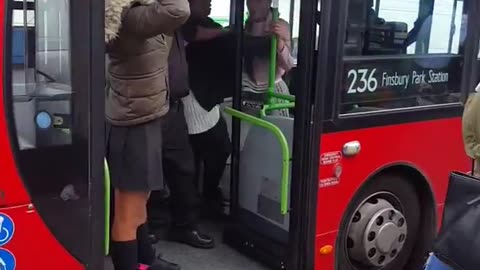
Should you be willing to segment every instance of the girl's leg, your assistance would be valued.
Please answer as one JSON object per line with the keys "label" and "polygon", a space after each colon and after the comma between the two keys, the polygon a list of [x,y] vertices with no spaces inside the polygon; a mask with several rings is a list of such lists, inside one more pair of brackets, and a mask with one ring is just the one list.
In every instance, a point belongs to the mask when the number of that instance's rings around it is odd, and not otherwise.
{"label": "girl's leg", "polygon": [[148,224],[146,221],[145,223],[139,226],[137,230],[138,255],[138,262],[142,264],[151,265],[155,261],[156,257],[156,251],[153,247],[153,245],[149,235],[149,231]]}
{"label": "girl's leg", "polygon": [[148,198],[148,192],[134,192],[115,190],[115,212],[112,230],[112,250],[111,255],[115,270],[136,270],[138,262],[138,253],[137,230],[139,226],[145,223],[147,215],[146,210],[146,205]]}

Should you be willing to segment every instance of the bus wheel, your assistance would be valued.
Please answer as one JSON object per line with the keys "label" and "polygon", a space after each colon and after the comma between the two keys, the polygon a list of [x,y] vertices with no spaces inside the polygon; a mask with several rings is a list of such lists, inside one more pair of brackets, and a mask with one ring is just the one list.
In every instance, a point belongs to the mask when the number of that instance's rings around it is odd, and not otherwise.
{"label": "bus wheel", "polygon": [[350,269],[359,270],[363,269],[402,270],[408,261],[414,247],[420,225],[420,204],[414,187],[402,177],[390,174],[383,174],[368,182],[357,194],[349,207],[342,223],[337,245],[337,269],[342,270]]}

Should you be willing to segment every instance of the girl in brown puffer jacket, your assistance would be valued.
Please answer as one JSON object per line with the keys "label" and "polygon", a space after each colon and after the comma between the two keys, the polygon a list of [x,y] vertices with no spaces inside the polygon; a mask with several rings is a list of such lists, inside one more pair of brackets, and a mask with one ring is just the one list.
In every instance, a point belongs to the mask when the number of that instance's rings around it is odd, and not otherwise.
{"label": "girl in brown puffer jacket", "polygon": [[[107,159],[109,163],[114,195],[114,218],[112,230],[112,247],[111,254],[115,270],[136,270],[139,263],[152,264],[155,259],[155,253],[148,238],[148,230],[146,226],[146,206],[150,191],[163,188],[161,125],[161,117],[167,113],[169,108],[168,93],[168,56],[172,38],[171,34],[187,20],[190,12],[188,0],[107,0],[105,8],[105,39],[109,60],[107,73],[106,126]],[[161,260],[147,269],[181,269],[176,265]]]}

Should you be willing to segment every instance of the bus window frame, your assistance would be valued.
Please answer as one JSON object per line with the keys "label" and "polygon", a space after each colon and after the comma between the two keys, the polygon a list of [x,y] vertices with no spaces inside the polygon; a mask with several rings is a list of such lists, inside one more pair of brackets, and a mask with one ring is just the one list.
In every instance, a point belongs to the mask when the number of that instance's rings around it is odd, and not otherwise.
{"label": "bus window frame", "polygon": [[[330,31],[325,24],[321,29],[317,38],[317,32],[319,8],[327,14],[320,19],[326,22],[330,15],[329,9],[333,0],[301,0],[299,4],[298,41],[297,72],[293,79],[296,90],[296,103],[294,127],[293,158],[292,163],[292,178],[290,194],[290,198],[304,198],[291,201],[292,214],[290,222],[290,229],[288,251],[291,254],[286,269],[313,269],[315,265],[316,253],[316,247],[315,243],[317,220],[316,216],[317,212],[318,193],[319,153],[318,149],[321,141],[323,115],[319,114],[319,108],[323,107],[324,100],[322,96],[322,91],[318,92],[317,72],[314,67],[318,65],[319,57],[315,58],[315,47],[318,40],[326,39]],[[326,47],[321,46],[322,52],[326,52]],[[292,28],[295,22],[291,22]]]}
{"label": "bus window frame", "polygon": [[[476,69],[478,64],[477,60],[478,46],[478,29],[474,29],[478,23],[474,21],[480,15],[476,1],[467,0],[469,5],[464,8],[469,12],[467,24],[467,31],[463,56],[464,65],[460,90],[461,98],[460,102],[390,109],[368,112],[349,114],[340,114],[343,73],[344,59],[344,43],[347,21],[349,0],[335,2],[333,10],[335,15],[330,23],[337,26],[343,31],[334,31],[333,36],[328,42],[330,47],[329,52],[329,57],[332,58],[328,64],[331,70],[317,76],[317,80],[327,80],[328,89],[325,94],[327,101],[330,100],[333,102],[326,102],[324,128],[326,132],[332,132],[379,126],[437,119],[461,116],[463,109],[463,103],[475,80],[472,72]],[[335,78],[333,81],[327,78]]]}

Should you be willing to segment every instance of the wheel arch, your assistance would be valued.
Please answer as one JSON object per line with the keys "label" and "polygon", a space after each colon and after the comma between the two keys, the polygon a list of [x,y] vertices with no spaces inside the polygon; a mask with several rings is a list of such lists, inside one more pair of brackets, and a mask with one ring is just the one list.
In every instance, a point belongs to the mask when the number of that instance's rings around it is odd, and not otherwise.
{"label": "wheel arch", "polygon": [[[388,174],[394,174],[400,176],[414,186],[421,205],[421,216],[422,214],[419,236],[414,249],[412,252],[413,255],[423,254],[427,255],[427,252],[431,250],[432,244],[436,236],[438,222],[437,221],[436,201],[431,184],[427,176],[417,167],[412,164],[406,163],[394,163],[386,166],[378,170],[365,182],[373,181],[381,175]],[[423,264],[426,258],[419,256],[414,256],[410,261],[406,269],[416,269]]]}
{"label": "wheel arch", "polygon": [[[380,168],[375,171],[362,183],[360,187],[353,196],[352,199],[365,188],[373,182],[378,181],[381,175],[394,174],[399,176],[413,186],[420,201],[421,209],[421,220],[419,236],[414,247],[411,254],[415,256],[410,258],[409,262],[405,270],[410,269],[418,269],[423,264],[436,236],[437,221],[436,202],[432,187],[426,175],[418,168],[412,164],[398,162],[400,163],[392,163]],[[350,203],[347,208],[340,224],[343,224],[347,218],[347,214],[351,208],[356,207]],[[337,241],[339,241],[341,233],[337,234]],[[338,261],[336,260],[335,265],[338,270]],[[423,254],[426,256],[419,256],[419,254]]]}

